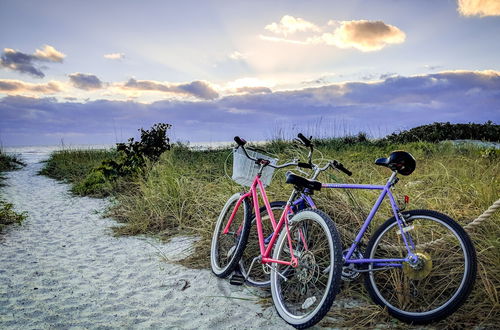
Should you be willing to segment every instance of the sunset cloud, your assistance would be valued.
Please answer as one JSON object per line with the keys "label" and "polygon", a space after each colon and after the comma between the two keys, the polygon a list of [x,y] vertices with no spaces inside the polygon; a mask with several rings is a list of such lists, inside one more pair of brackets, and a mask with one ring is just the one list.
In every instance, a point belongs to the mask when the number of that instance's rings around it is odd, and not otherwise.
{"label": "sunset cloud", "polygon": [[228,55],[228,57],[232,60],[238,61],[243,60],[247,57],[245,55],[237,51],[235,51]]}
{"label": "sunset cloud", "polygon": [[66,56],[66,55],[58,51],[53,47],[49,45],[45,45],[42,50],[36,49],[36,50],[33,56],[37,59],[41,61],[57,62],[59,63],[63,62],[63,60]]}
{"label": "sunset cloud", "polygon": [[333,33],[325,33],[318,38],[311,39],[312,42],[317,42],[336,46],[340,48],[354,48],[366,52],[379,50],[390,44],[398,44],[404,42],[406,37],[405,33],[396,27],[385,23],[381,21],[374,21],[360,20],[358,21],[343,21],[339,22],[339,27],[336,28]]}
{"label": "sunset cloud", "polygon": [[74,73],[69,75],[70,81],[73,86],[79,89],[90,91],[99,89],[103,88],[103,84],[102,82],[96,75],[80,73]]}
{"label": "sunset cloud", "polygon": [[478,16],[482,17],[489,16],[500,16],[500,1],[496,0],[458,0],[458,10],[461,15],[466,16]]}
{"label": "sunset cloud", "polygon": [[[279,24],[275,23],[266,26],[265,29],[281,36],[272,36],[260,35],[260,39],[271,41],[307,45],[321,44],[339,47],[340,48],[354,48],[364,52],[377,51],[390,44],[398,44],[404,42],[406,38],[405,33],[395,26],[387,24],[381,21],[356,20],[348,21],[336,21],[330,20],[325,28],[321,28],[314,24],[301,19],[296,19],[291,16],[284,16]],[[301,39],[297,38],[290,38],[287,36],[293,34],[298,31],[311,32],[306,36]]]}
{"label": "sunset cloud", "polygon": [[123,53],[109,53],[111,54],[106,54],[105,53],[104,58],[112,60],[120,60],[124,58],[125,56],[125,54]]}
{"label": "sunset cloud", "polygon": [[[173,124],[178,138],[194,141],[206,141],[210,139],[229,141],[234,135],[239,134],[254,140],[267,138],[278,123],[293,123],[301,130],[320,118],[324,123],[341,121],[344,126],[343,132],[330,132],[330,136],[337,133],[345,134],[347,129],[356,131],[361,129],[379,134],[388,134],[398,129],[440,121],[461,122],[485,122],[489,120],[500,123],[500,110],[498,102],[498,92],[500,88],[500,71],[449,71],[431,74],[404,77],[396,76],[377,82],[359,82],[337,83],[321,87],[266,93],[232,95],[215,99],[192,102],[181,100],[164,100],[147,104],[130,101],[99,100],[84,102],[61,102],[53,98],[33,98],[17,96],[8,96],[0,99],[0,130],[5,141],[23,141],[22,133],[26,132],[26,139],[55,132],[72,132],[84,134],[78,142],[92,143],[94,138],[114,142],[114,136],[105,136],[114,130],[114,124],[130,134],[134,134],[138,127],[150,127],[152,123],[164,121]],[[38,143],[58,143],[57,136],[49,140]],[[137,81],[143,88],[145,81]],[[149,88],[158,88],[151,84]]]}
{"label": "sunset cloud", "polygon": [[41,70],[41,68],[35,62],[52,62],[61,63],[66,55],[58,51],[53,47],[46,44],[42,50],[36,49],[35,54],[28,54],[9,48],[5,48],[0,59],[0,66],[18,72],[31,75],[38,78],[42,78],[46,76]]}
{"label": "sunset cloud", "polygon": [[203,81],[194,81],[190,83],[182,83],[178,84],[157,82],[158,81],[142,80],[137,80],[132,77],[129,81],[122,85],[122,88],[140,91],[156,91],[168,93],[186,95],[205,100],[212,100],[218,98],[219,96],[218,92],[208,83]]}
{"label": "sunset cloud", "polygon": [[11,94],[20,94],[24,93],[31,94],[53,94],[61,91],[61,87],[60,83],[56,82],[50,82],[42,84],[36,84],[28,83],[17,80],[8,80],[0,79],[0,93]]}
{"label": "sunset cloud", "polygon": [[270,24],[265,26],[265,29],[272,32],[276,34],[281,34],[285,36],[299,32],[311,31],[316,32],[320,32],[321,30],[319,27],[312,23],[301,18],[296,18],[290,15],[286,15],[281,18],[279,23],[274,22]]}
{"label": "sunset cloud", "polygon": [[272,90],[268,87],[261,86],[257,87],[258,86],[254,87],[244,86],[246,87],[240,87],[235,89],[236,93],[246,93],[250,94],[265,93],[272,93]]}

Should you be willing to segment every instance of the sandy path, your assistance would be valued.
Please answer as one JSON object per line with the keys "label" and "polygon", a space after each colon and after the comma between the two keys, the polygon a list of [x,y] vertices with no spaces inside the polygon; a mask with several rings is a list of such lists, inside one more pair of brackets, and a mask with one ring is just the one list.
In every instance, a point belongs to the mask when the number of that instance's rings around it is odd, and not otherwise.
{"label": "sandy path", "polygon": [[[24,169],[7,174],[9,185],[1,189],[5,199],[15,204],[17,210],[26,210],[30,216],[21,227],[10,227],[0,238],[0,328],[144,328],[287,328],[286,324],[277,316],[273,308],[262,309],[248,289],[233,286],[216,278],[207,270],[192,270],[162,261],[159,255],[173,256],[172,250],[182,249],[190,243],[179,238],[166,245],[149,238],[127,237],[114,238],[110,234],[110,226],[115,224],[111,219],[101,219],[98,213],[106,207],[107,201],[97,199],[74,197],[69,194],[67,185],[36,174],[42,165],[36,162],[47,155],[24,155],[29,164]],[[225,297],[247,297],[254,301],[229,299]]]}

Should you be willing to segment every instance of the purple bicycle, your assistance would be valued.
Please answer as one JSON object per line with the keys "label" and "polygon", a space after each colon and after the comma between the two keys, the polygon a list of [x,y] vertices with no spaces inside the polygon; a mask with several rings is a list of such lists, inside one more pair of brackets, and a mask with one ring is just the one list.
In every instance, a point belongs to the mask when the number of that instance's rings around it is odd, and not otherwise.
{"label": "purple bicycle", "polygon": [[[322,167],[312,163],[313,143],[299,133],[300,140],[310,149],[308,163],[301,163],[299,167],[312,169],[310,179],[287,172],[287,182],[293,184],[298,196],[292,203],[291,212],[298,212],[303,209],[316,209],[312,196],[313,192],[322,189],[356,189],[379,190],[380,194],[353,242],[343,252],[343,262],[342,279],[350,281],[363,274],[365,278],[365,285],[373,301],[386,308],[391,315],[407,323],[424,324],[440,320],[455,312],[464,302],[473,288],[477,270],[477,265],[475,249],[468,235],[456,221],[441,213],[423,209],[406,211],[398,205],[391,191],[399,180],[397,175],[410,175],[416,167],[416,162],[412,155],[403,151],[392,152],[388,158],[378,158],[374,164],[389,168],[392,173],[385,185],[322,183],[315,180],[321,172],[331,168],[341,171],[349,175],[353,174],[337,161],[331,161]],[[256,286],[268,286],[270,282],[279,280],[280,274],[286,272],[287,268],[277,264],[272,270],[264,265],[255,265],[254,243],[250,238],[240,262],[240,269],[247,282]],[[383,223],[370,237],[366,248],[361,247],[361,241],[380,206],[387,196],[394,215]],[[274,212],[283,212],[285,202],[272,202],[271,207]],[[267,210],[261,209],[260,219],[269,218]],[[268,242],[272,234],[265,238]]]}

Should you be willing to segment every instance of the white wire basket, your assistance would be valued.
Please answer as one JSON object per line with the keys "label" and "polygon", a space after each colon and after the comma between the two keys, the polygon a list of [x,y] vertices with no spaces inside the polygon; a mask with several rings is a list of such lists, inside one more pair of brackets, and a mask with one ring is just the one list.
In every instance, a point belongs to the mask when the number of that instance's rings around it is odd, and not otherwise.
{"label": "white wire basket", "polygon": [[[247,158],[242,148],[235,148],[233,151],[233,170],[232,179],[239,184],[247,187],[251,186],[255,177],[259,170],[260,166],[256,164],[253,160]],[[260,179],[265,187],[271,183],[274,171],[274,167],[266,166],[263,170]],[[254,158],[259,158],[269,160],[271,165],[277,165],[278,159],[250,150],[246,149],[248,155]]]}

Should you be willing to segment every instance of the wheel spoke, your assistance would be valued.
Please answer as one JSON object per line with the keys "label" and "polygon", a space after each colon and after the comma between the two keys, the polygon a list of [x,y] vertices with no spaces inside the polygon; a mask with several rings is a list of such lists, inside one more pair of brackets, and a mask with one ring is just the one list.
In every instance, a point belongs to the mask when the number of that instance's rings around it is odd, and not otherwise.
{"label": "wheel spoke", "polygon": [[[287,277],[286,281],[272,271],[271,289],[277,310],[279,315],[294,326],[306,327],[314,325],[326,314],[334,299],[341,272],[341,249],[337,233],[331,220],[320,211],[305,210],[295,214],[291,221],[290,232],[295,256],[298,260],[298,267],[283,271],[286,267],[279,265],[276,269]],[[289,258],[290,254],[286,232],[284,232],[277,242],[274,257],[280,259]],[[330,268],[328,272],[323,271]]]}
{"label": "wheel spoke", "polygon": [[[403,263],[403,267],[388,271],[372,272],[367,273],[367,287],[375,301],[388,307],[390,312],[403,320],[416,320],[417,315],[425,315],[426,319],[441,318],[454,311],[459,304],[450,303],[458,298],[464,300],[464,295],[459,296],[458,291],[470,290],[473,279],[470,275],[471,271],[475,273],[475,259],[470,259],[471,252],[466,252],[464,248],[471,248],[470,240],[459,226],[450,219],[438,213],[430,211],[410,211],[415,213],[406,220],[414,228],[409,231],[412,240],[417,248],[414,252],[419,259],[415,264]],[[367,258],[374,259],[406,258],[406,249],[395,220],[391,219],[382,225],[370,241],[367,250]],[[465,267],[468,260],[469,268]],[[467,274],[468,281],[464,282]]]}

